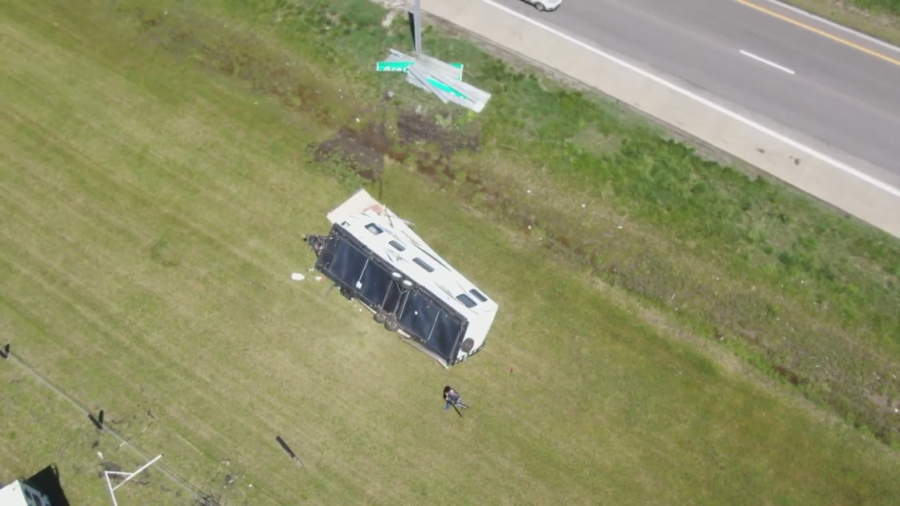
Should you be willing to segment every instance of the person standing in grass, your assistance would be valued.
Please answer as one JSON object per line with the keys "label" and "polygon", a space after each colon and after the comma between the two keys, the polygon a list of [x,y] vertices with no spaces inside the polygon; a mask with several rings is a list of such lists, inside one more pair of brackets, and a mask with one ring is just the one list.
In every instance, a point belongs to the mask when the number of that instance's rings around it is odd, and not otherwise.
{"label": "person standing in grass", "polygon": [[443,393],[443,397],[446,403],[444,410],[446,410],[452,407],[464,408],[465,409],[469,407],[461,402],[461,398],[459,393],[449,386],[445,386]]}

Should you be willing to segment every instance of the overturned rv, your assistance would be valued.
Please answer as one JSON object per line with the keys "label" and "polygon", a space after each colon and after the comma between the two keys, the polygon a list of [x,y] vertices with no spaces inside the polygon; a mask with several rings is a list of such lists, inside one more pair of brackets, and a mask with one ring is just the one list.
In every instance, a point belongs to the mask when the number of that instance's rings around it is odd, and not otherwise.
{"label": "overturned rv", "polygon": [[401,219],[375,200],[364,190],[360,190],[326,216],[333,225],[328,236],[309,235],[304,237],[317,256],[316,268],[334,283],[345,297],[362,302],[374,314],[374,320],[447,367],[460,363],[482,349],[497,312],[498,305],[439,256]]}

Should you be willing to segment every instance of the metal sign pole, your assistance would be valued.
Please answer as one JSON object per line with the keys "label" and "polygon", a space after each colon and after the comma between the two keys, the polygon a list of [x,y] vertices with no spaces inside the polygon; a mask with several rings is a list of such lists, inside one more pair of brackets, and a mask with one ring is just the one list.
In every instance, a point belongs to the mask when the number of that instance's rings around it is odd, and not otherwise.
{"label": "metal sign pole", "polygon": [[414,36],[415,52],[418,57],[422,54],[421,20],[420,0],[414,0]]}

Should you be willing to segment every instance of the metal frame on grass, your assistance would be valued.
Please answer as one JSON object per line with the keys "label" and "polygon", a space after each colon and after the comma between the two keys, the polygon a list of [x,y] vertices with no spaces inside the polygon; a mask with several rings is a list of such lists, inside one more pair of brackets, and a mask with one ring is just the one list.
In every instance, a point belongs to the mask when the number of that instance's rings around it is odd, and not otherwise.
{"label": "metal frame on grass", "polygon": [[[115,490],[126,483],[137,475],[151,466],[164,456],[160,454],[142,466],[137,470],[131,473],[126,472],[108,471],[104,471],[104,475],[112,501],[113,506],[118,506],[117,500],[115,494]],[[112,485],[110,478],[111,475],[120,476],[125,476],[126,478],[115,486]]]}

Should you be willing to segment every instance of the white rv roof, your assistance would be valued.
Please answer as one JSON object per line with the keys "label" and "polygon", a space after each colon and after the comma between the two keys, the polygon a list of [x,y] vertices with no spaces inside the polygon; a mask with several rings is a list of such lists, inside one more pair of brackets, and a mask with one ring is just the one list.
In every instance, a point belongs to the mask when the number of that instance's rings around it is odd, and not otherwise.
{"label": "white rv roof", "polygon": [[26,501],[20,481],[16,481],[0,489],[0,506],[31,506]]}
{"label": "white rv roof", "polygon": [[479,315],[497,311],[497,304],[444,260],[421,239],[408,225],[406,221],[396,216],[362,189],[326,216],[332,224],[339,224],[357,239],[383,259],[463,315]]}

